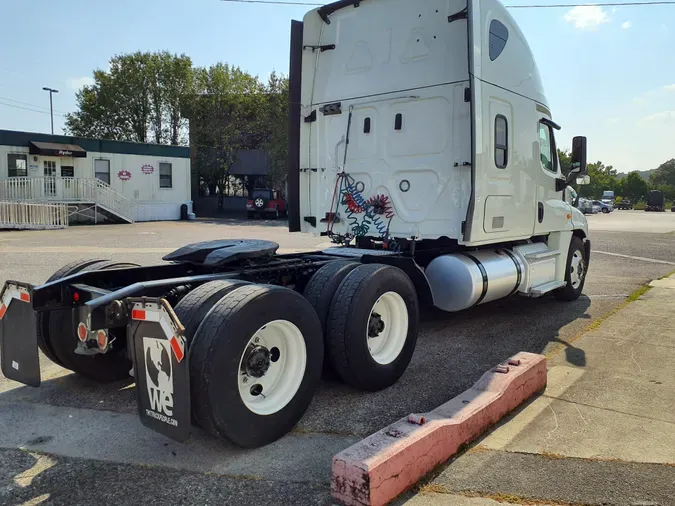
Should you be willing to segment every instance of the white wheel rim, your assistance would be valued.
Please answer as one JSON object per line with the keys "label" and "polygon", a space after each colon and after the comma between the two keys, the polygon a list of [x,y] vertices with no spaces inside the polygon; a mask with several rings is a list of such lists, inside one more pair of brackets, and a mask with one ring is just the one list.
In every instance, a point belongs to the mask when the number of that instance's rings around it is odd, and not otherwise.
{"label": "white wheel rim", "polygon": [[579,287],[584,278],[585,274],[585,264],[582,252],[576,249],[572,256],[570,267],[570,280],[573,288],[576,289]]}
{"label": "white wheel rim", "polygon": [[[375,362],[384,365],[392,363],[400,354],[406,342],[408,331],[408,311],[404,300],[398,293],[389,291],[382,295],[376,302],[371,310],[366,335],[368,349]],[[384,326],[374,337],[375,332],[371,332],[370,324],[374,317],[376,325],[379,318]]]}
{"label": "white wheel rim", "polygon": [[255,200],[255,205],[258,207],[262,207],[263,205],[263,200],[259,198]]}
{"label": "white wheel rim", "polygon": [[[307,356],[305,343],[302,333],[297,326],[287,320],[277,320],[269,323],[259,329],[248,342],[240,358],[238,376],[238,386],[241,399],[249,410],[259,415],[269,415],[279,412],[294,398],[302,382],[306,368]],[[268,367],[260,377],[255,377],[262,371],[247,368],[248,359],[252,357],[251,352],[258,351],[253,357],[260,357],[266,349],[271,356],[268,362]],[[260,393],[256,394],[259,389]]]}

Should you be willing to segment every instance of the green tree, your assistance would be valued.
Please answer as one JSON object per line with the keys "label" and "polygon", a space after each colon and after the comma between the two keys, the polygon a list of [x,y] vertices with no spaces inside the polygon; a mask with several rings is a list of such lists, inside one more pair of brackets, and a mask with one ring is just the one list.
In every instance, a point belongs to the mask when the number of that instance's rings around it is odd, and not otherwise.
{"label": "green tree", "polygon": [[621,187],[620,192],[622,196],[630,198],[635,202],[648,194],[649,189],[649,185],[642,177],[638,171],[631,171],[626,177],[621,180]]}
{"label": "green tree", "polygon": [[275,188],[283,188],[286,182],[287,174],[288,146],[289,111],[289,81],[284,75],[280,75],[273,72],[270,76],[264,92],[265,99],[260,117],[261,121],[259,128],[265,132],[265,139],[262,147],[269,155],[270,169],[268,176],[268,185]]}
{"label": "green tree", "polygon": [[238,68],[225,64],[219,63],[208,68],[198,69],[195,73],[195,93],[186,106],[186,112],[190,119],[190,129],[191,143],[194,150],[195,169],[213,193],[217,187],[222,187],[230,167],[235,161],[238,151],[242,149],[254,149],[260,147],[264,140],[264,133],[260,131],[258,117],[264,103],[263,86],[256,77],[252,76]]}
{"label": "green tree", "polygon": [[668,200],[675,199],[675,159],[671,159],[661,164],[655,171],[650,174],[650,183],[653,188],[662,191]]}
{"label": "green tree", "polygon": [[568,174],[571,169],[571,153],[566,150],[562,150],[558,149],[558,155],[561,169],[563,174]]}
{"label": "green tree", "polygon": [[69,134],[85,137],[100,137],[105,139],[178,144],[186,141],[186,120],[181,114],[182,102],[193,93],[193,73],[191,60],[185,55],[173,55],[167,52],[147,53],[138,52],[130,54],[117,55],[110,59],[110,71],[97,70],[93,72],[94,84],[83,88],[76,95],[78,110],[66,116],[66,130]]}
{"label": "green tree", "polygon": [[655,171],[650,174],[650,183],[653,185],[666,185],[675,186],[675,159],[670,159],[659,166]]}
{"label": "green tree", "polygon": [[590,198],[601,198],[603,191],[616,191],[619,183],[618,182],[617,171],[611,166],[606,166],[600,161],[588,164],[588,174],[591,180],[590,184],[584,187],[583,192],[583,196]]}

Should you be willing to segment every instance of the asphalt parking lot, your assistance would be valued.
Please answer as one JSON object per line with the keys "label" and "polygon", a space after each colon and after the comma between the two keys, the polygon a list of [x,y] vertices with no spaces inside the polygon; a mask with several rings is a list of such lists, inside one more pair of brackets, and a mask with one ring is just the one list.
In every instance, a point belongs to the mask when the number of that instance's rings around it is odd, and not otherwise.
{"label": "asphalt parking lot", "polygon": [[[38,390],[0,379],[0,504],[92,504],[109,503],[144,504],[155,500],[175,504],[330,504],[329,485],[330,457],[352,443],[410,412],[426,412],[468,388],[485,370],[517,352],[561,353],[572,366],[584,366],[585,354],[574,346],[574,341],[588,326],[605,317],[645,283],[675,271],[675,214],[616,211],[608,215],[589,216],[593,252],[584,295],[574,303],[561,303],[552,298],[532,299],[514,297],[454,315],[432,310],[424,311],[417,348],[409,369],[396,385],[382,392],[364,394],[338,383],[323,382],[306,416],[291,434],[269,447],[244,451],[214,440],[197,430],[186,444],[174,443],[142,427],[135,414],[135,396],[131,380],[107,386],[86,382],[42,358],[43,385]],[[0,280],[17,279],[40,284],[60,266],[79,258],[106,258],[147,264],[159,261],[164,254],[187,243],[219,238],[262,238],[277,241],[285,251],[309,250],[325,244],[325,239],[287,234],[284,223],[224,220],[189,223],[163,223],[70,228],[62,231],[28,232],[0,232]]]}

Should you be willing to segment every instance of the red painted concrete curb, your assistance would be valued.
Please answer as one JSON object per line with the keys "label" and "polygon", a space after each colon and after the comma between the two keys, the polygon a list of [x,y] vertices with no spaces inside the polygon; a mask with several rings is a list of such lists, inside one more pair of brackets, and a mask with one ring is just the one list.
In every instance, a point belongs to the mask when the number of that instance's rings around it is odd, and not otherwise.
{"label": "red painted concrete curb", "polygon": [[342,504],[349,506],[377,506],[384,505],[415,484],[429,472],[455,454],[461,446],[475,439],[503,417],[546,385],[546,358],[542,355],[520,352],[506,362],[485,373],[472,388],[430,412],[422,415],[411,415],[366,438],[333,457],[331,488],[333,498]]}

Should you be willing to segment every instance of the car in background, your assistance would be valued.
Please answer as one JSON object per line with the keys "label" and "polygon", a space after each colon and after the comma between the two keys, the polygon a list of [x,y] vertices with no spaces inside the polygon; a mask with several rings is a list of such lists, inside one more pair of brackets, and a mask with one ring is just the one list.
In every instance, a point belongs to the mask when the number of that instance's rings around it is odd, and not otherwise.
{"label": "car in background", "polygon": [[595,214],[601,211],[600,210],[599,206],[594,206],[591,200],[584,198],[579,198],[577,205],[577,207],[582,213],[587,214]]}
{"label": "car in background", "polygon": [[615,209],[614,208],[612,203],[608,203],[600,200],[594,200],[592,202],[594,206],[598,206],[599,207],[601,212],[606,214],[611,212]]}
{"label": "car in background", "polygon": [[265,188],[261,189],[254,189],[251,193],[246,205],[247,213],[248,218],[265,217],[279,218],[281,216],[287,216],[287,203],[283,192],[279,190],[275,190]]}
{"label": "car in background", "polygon": [[622,201],[617,203],[615,207],[620,210],[631,210],[635,207],[634,206],[633,202],[629,199],[623,199]]}

